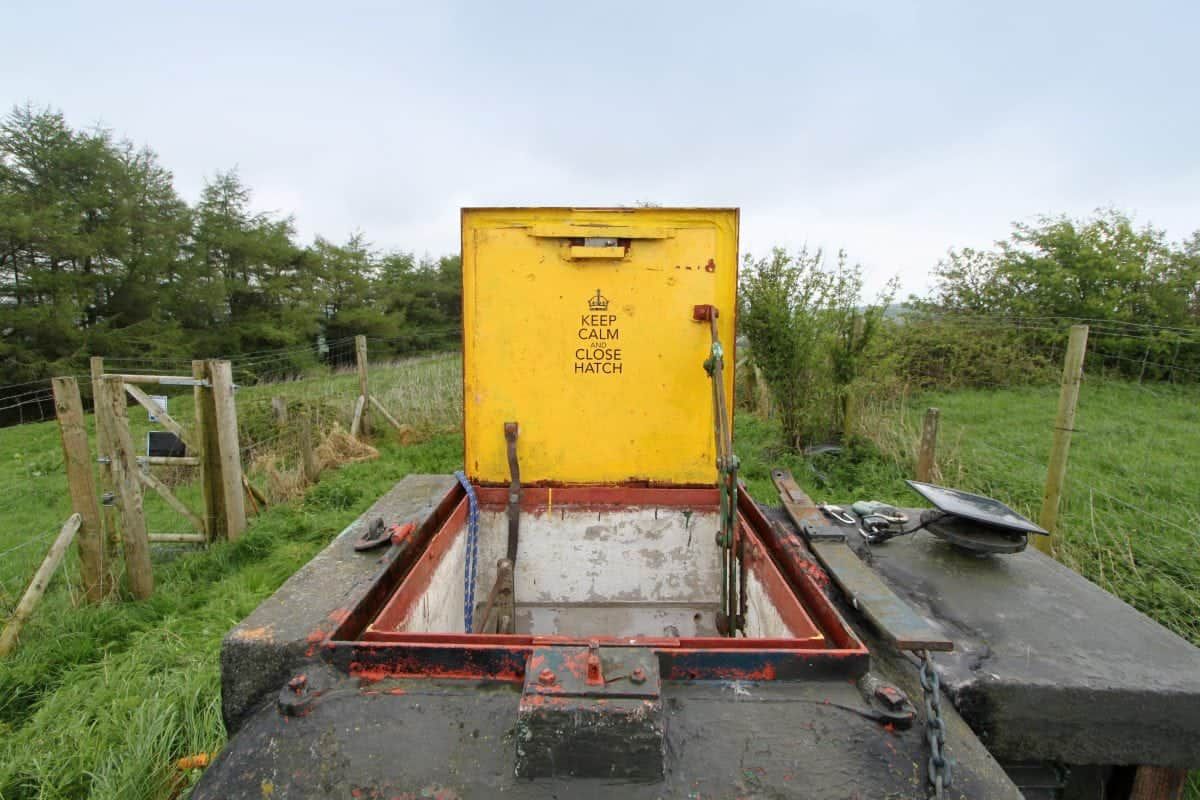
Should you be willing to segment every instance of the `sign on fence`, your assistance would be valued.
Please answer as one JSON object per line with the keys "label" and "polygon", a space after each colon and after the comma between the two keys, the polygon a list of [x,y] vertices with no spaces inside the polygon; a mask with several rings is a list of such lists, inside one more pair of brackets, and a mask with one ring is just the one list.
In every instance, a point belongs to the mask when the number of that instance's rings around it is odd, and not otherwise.
{"label": "sign on fence", "polygon": [[147,435],[146,455],[150,457],[169,457],[174,458],[187,456],[186,444],[175,433],[168,431],[149,431]]}
{"label": "sign on fence", "polygon": [[[168,397],[163,395],[150,395],[150,399],[156,403],[163,411],[164,413],[168,413]],[[156,415],[148,410],[148,422],[157,422],[159,421]]]}

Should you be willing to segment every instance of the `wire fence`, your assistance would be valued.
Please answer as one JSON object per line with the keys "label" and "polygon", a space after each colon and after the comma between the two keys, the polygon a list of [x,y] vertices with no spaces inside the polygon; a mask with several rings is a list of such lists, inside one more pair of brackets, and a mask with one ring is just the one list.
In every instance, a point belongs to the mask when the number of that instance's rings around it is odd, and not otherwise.
{"label": "wire fence", "polygon": [[[1194,641],[1200,642],[1200,479],[1195,463],[1200,444],[1200,372],[1189,359],[1200,350],[1200,331],[1101,321],[1092,329],[1060,518],[1063,561]],[[1005,499],[1035,519],[1040,506],[1058,391],[1052,375],[1059,371],[1071,318],[957,316],[951,323],[965,336],[987,331],[1036,336],[1049,366],[1031,386],[1015,388],[1010,380],[976,379],[973,392],[933,393],[928,401],[943,406],[939,459],[943,482]],[[337,428],[348,432],[360,390],[353,336],[311,345],[245,353],[232,359],[243,461],[251,478],[272,500],[292,496],[302,487],[304,448],[318,448]],[[368,391],[405,430],[396,432],[374,413],[377,434],[408,439],[460,429],[463,411],[460,353],[442,351],[401,358],[389,357],[395,352],[458,339],[458,328],[441,327],[399,337],[368,337]],[[70,508],[56,436],[24,436],[27,427],[13,433],[14,449],[0,465],[16,488],[0,500],[0,612],[9,611]],[[54,420],[50,386],[33,381],[1,387],[10,391],[0,404],[20,408],[31,422]],[[104,360],[110,372],[191,374],[191,360],[121,357]],[[189,520],[149,490],[145,500],[148,528],[155,533],[190,532]],[[171,467],[163,479],[189,508],[203,515],[197,468]],[[188,429],[194,422],[191,390],[169,390],[172,416]],[[131,431],[138,442],[152,426],[140,407],[130,407]],[[78,566],[73,558],[67,561],[65,585],[78,586]],[[920,409],[909,405],[905,423],[915,430]],[[307,419],[310,435],[296,421]],[[76,377],[85,388],[90,376]]]}
{"label": "wire fence", "polygon": [[[334,430],[348,431],[359,390],[354,337],[349,336],[304,346],[244,353],[232,358],[242,460],[252,481],[273,499],[286,499],[303,486],[297,477],[306,441],[296,420],[307,417],[312,424],[308,448],[319,449]],[[49,378],[0,387],[0,412],[14,412],[11,421],[42,424],[12,426],[5,434],[8,447],[0,463],[0,475],[8,486],[0,502],[0,620],[11,612],[71,509]],[[406,428],[405,439],[456,429],[461,419],[461,357],[457,351],[439,351],[403,358],[391,355],[398,349],[416,350],[461,338],[458,327],[443,326],[398,337],[368,339],[368,355],[377,360],[368,367],[370,394]],[[191,465],[153,466],[154,475],[197,517],[205,519],[199,467]],[[190,519],[148,487],[142,494],[147,529],[154,534],[197,533]],[[103,359],[108,373],[192,376],[190,359],[120,356]],[[187,432],[195,431],[194,397],[191,388],[162,386],[154,391],[167,397],[169,415]],[[73,600],[81,597],[78,559],[73,548],[54,579],[56,590],[64,586]],[[162,429],[139,404],[127,408],[131,437],[139,450],[149,431]],[[155,558],[162,558],[189,545],[154,545]],[[91,375],[75,375],[85,399],[90,396]],[[84,421],[95,454],[94,416],[87,413]],[[375,415],[377,437],[396,435]],[[281,404],[294,424],[287,424],[274,415]],[[259,502],[248,495],[247,506],[252,514]]]}
{"label": "wire fence", "polygon": [[[1200,644],[1200,440],[1200,383],[1190,377],[1200,372],[1170,361],[1154,361],[1145,345],[1159,341],[1160,328],[1129,325],[1117,329],[1102,325],[1098,336],[1090,331],[1065,483],[1060,503],[1057,555],[1063,562],[1192,641]],[[1058,381],[1042,381],[1018,388],[1007,382],[980,381],[972,390],[925,392],[902,410],[906,440],[915,444],[925,404],[941,408],[938,459],[943,484],[998,497],[1036,521],[1041,508],[1059,393]],[[1068,327],[1078,320],[1058,320],[1042,325],[1038,335],[1064,352]],[[964,322],[966,330],[1000,330],[1007,320],[986,318]],[[1200,332],[1170,328],[1183,347],[1200,348]],[[1129,355],[1129,345],[1114,347],[1114,341],[1143,347],[1140,357]]]}
{"label": "wire fence", "polygon": [[[353,366],[355,362],[354,335],[314,341],[309,344],[245,352],[225,358],[233,365],[235,383],[246,386],[309,377],[327,371]],[[54,413],[50,376],[0,385],[0,425],[16,425],[53,419]],[[371,337],[370,341],[379,349],[374,358],[404,358],[432,351],[457,350],[461,339],[461,325],[441,325],[415,329],[393,337]],[[135,356],[105,356],[106,369],[127,374],[153,374],[166,373],[190,375],[193,360],[179,357]],[[90,397],[90,374],[76,374],[86,400]]]}

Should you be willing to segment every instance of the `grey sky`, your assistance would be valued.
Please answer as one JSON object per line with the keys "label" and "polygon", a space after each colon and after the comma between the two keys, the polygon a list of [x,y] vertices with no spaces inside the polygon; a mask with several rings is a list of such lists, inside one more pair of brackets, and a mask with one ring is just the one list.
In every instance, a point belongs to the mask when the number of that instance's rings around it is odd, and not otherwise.
{"label": "grey sky", "polygon": [[678,3],[232,3],[4,2],[0,102],[53,105],[77,125],[100,123],[157,151],[189,202],[214,170],[238,166],[261,208],[292,213],[305,240],[318,233],[337,240],[360,228],[375,246],[438,254],[457,250],[458,207],[468,205],[578,204],[736,205],[742,207],[742,250],[763,254],[772,244],[845,247],[867,270],[871,288],[898,273],[906,290],[924,290],[929,270],[949,246],[986,245],[1005,234],[1010,221],[1055,211],[1081,215],[1110,204],[1181,237],[1200,227],[1200,5],[1193,3]]}

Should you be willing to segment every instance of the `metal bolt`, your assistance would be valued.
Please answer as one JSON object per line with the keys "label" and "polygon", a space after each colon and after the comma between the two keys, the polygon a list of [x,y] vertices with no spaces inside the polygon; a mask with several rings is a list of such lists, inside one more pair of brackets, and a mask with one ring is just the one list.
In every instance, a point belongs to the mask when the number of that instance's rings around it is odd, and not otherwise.
{"label": "metal bolt", "polygon": [[891,710],[899,710],[907,701],[907,696],[895,686],[881,683],[874,689],[874,694],[885,706]]}
{"label": "metal bolt", "polygon": [[591,639],[588,644],[589,652],[586,663],[586,683],[590,685],[601,685],[605,683],[602,672],[601,660],[599,654],[599,641],[596,639]]}
{"label": "metal bolt", "polygon": [[543,668],[539,674],[538,680],[540,685],[549,686],[556,684],[556,676],[552,669],[547,668]]}
{"label": "metal bolt", "polygon": [[640,684],[646,682],[646,675],[644,670],[642,667],[638,667],[633,670],[630,676],[631,683]]}

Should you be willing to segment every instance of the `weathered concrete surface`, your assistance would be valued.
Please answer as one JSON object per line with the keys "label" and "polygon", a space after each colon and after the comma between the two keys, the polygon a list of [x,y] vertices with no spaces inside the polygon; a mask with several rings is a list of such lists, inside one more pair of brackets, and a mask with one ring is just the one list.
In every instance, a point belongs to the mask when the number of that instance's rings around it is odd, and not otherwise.
{"label": "weathered concrete surface", "polygon": [[897,593],[944,630],[956,645],[956,652],[937,655],[936,662],[944,686],[957,708],[999,759],[1044,759],[1080,764],[1154,764],[1184,767],[1200,766],[1200,650],[1064,566],[1032,548],[1015,555],[976,557],[923,532],[870,547],[854,532],[847,539]]}
{"label": "weathered concrete surface", "polygon": [[353,551],[353,544],[375,518],[382,516],[386,523],[413,521],[420,525],[456,481],[451,475],[408,475],[378,501],[226,636],[221,650],[222,708],[226,729],[233,734],[247,714],[265,698],[274,696],[300,663],[304,661],[316,643],[337,626],[396,555],[396,546],[360,553]]}
{"label": "weathered concrete surface", "polygon": [[[665,720],[658,657],[647,647],[608,647],[595,650],[599,674],[596,683],[587,683],[587,663],[592,650],[578,646],[541,646],[530,655],[515,727],[515,775],[531,778],[554,778],[596,777],[636,780],[662,780],[666,753]],[[636,670],[641,679],[632,680]]]}
{"label": "weathered concrete surface", "polygon": [[[424,519],[453,481],[447,476],[414,476],[403,481],[228,636],[222,659],[226,717],[233,737],[192,794],[193,799],[227,798],[363,796],[522,797],[708,797],[925,798],[928,754],[920,719],[907,731],[890,730],[874,718],[856,684],[844,680],[751,683],[665,682],[662,693],[666,741],[663,780],[516,778],[514,773],[521,688],[515,684],[419,680],[359,682],[306,657],[316,639],[332,628],[389,561],[351,551],[352,540],[374,516]],[[1020,800],[1018,791],[960,717],[946,705],[948,753],[958,762],[951,797]],[[921,708],[915,669],[900,654],[879,649],[872,671],[903,688]],[[301,671],[321,689],[299,704],[282,688]],[[882,646],[866,637],[873,651]]]}
{"label": "weathered concrete surface", "polygon": [[[666,682],[663,687],[667,742],[666,773],[662,781],[603,779],[525,779],[514,776],[514,729],[521,689],[513,684],[410,680],[363,684],[351,679],[315,701],[306,716],[284,717],[272,706],[255,713],[208,770],[192,794],[193,800],[263,798],[265,786],[275,798],[435,796],[451,798],[692,798],[697,797],[926,798],[924,765],[928,757],[920,725],[906,731],[891,731],[861,715],[862,700],[854,684],[838,680],[789,683]],[[960,720],[948,732],[957,766],[949,798],[1020,800],[1019,793]]]}

